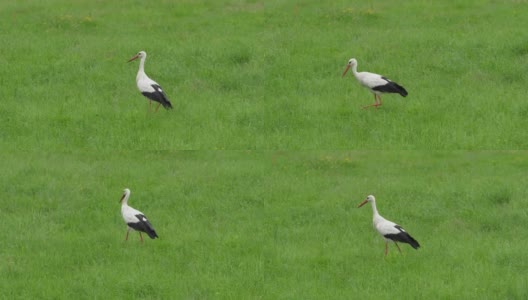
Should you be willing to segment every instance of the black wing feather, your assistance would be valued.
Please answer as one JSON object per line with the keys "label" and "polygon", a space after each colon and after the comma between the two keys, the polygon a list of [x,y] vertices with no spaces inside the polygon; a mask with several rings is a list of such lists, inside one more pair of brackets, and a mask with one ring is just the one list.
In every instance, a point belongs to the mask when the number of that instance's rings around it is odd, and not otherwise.
{"label": "black wing feather", "polygon": [[395,228],[397,228],[400,232],[397,234],[387,234],[383,236],[396,242],[409,243],[414,249],[418,249],[420,246],[418,242],[403,229],[400,225],[396,225]]}
{"label": "black wing feather", "polygon": [[164,108],[168,109],[172,109],[172,105],[170,101],[160,86],[156,84],[153,84],[152,87],[154,88],[155,92],[150,93],[146,92],[142,92],[143,95],[149,99],[158,102],[162,104]]}
{"label": "black wing feather", "polygon": [[402,96],[404,97],[408,95],[407,91],[401,86],[385,77],[381,77],[388,82],[386,84],[378,86],[372,88],[373,90],[378,91],[385,93],[398,93]]}
{"label": "black wing feather", "polygon": [[158,236],[153,227],[144,214],[137,214],[136,217],[139,221],[140,222],[132,223],[128,223],[127,225],[134,229],[134,230],[144,232],[148,234],[150,238],[154,239],[158,237]]}

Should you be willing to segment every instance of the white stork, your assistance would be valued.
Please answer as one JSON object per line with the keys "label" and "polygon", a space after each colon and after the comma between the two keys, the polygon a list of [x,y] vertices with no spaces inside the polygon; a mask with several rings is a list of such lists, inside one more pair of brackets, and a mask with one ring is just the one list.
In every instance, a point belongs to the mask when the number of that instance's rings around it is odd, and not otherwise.
{"label": "white stork", "polygon": [[393,241],[397,247],[400,253],[402,252],[397,242],[407,243],[411,245],[414,249],[418,249],[420,246],[418,242],[412,237],[399,225],[383,218],[378,212],[376,205],[375,198],[373,195],[369,195],[358,207],[358,208],[362,206],[368,202],[370,202],[373,210],[373,223],[374,227],[385,240],[385,257],[388,252],[388,242]]}
{"label": "white stork", "polygon": [[363,108],[367,108],[373,106],[377,107],[382,105],[381,94],[386,93],[398,93],[404,97],[408,94],[406,90],[401,86],[385,77],[378,74],[367,72],[357,72],[357,61],[355,58],[351,58],[348,63],[342,77],[344,77],[348,70],[352,67],[353,74],[360,84],[367,88],[374,94],[375,100],[374,104],[363,107]]}
{"label": "white stork", "polygon": [[121,210],[122,216],[127,226],[128,224],[125,242],[128,240],[129,231],[132,229],[139,232],[141,243],[143,240],[141,232],[147,233],[150,238],[153,239],[157,238],[158,236],[153,227],[146,217],[143,213],[129,206],[128,205],[128,201],[131,191],[126,187],[120,201],[121,203]]}
{"label": "white stork", "polygon": [[151,79],[147,76],[144,70],[144,65],[147,55],[145,51],[141,51],[128,61],[128,63],[138,58],[141,58],[138,72],[136,78],[137,87],[144,96],[149,99],[149,110],[151,110],[152,101],[158,102],[158,105],[155,111],[156,113],[159,108],[161,104],[166,109],[172,109],[172,105],[170,101],[158,83]]}

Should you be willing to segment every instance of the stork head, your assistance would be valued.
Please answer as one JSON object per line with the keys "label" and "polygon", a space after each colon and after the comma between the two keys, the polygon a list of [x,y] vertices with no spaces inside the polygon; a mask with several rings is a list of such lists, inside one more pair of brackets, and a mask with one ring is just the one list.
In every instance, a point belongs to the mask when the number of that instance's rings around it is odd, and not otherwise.
{"label": "stork head", "polygon": [[147,55],[145,51],[141,51],[139,52],[133,57],[126,62],[130,62],[136,59],[141,58],[146,58]]}
{"label": "stork head", "polygon": [[359,204],[358,208],[362,206],[368,202],[373,202],[375,201],[375,197],[373,195],[369,195],[364,201]]}
{"label": "stork head", "polygon": [[121,203],[125,202],[125,203],[127,202],[131,192],[128,188],[125,188],[123,192],[123,193],[122,197],[121,197],[119,202]]}
{"label": "stork head", "polygon": [[353,68],[357,66],[357,60],[355,58],[351,58],[348,62],[348,63],[345,70],[342,75],[343,78],[345,75],[351,67]]}

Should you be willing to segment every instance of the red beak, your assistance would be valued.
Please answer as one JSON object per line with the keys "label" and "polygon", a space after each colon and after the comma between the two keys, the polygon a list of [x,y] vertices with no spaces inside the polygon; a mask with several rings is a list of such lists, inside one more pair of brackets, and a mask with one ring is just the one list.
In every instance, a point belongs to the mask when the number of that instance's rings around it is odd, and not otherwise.
{"label": "red beak", "polygon": [[358,208],[361,207],[368,202],[368,200],[364,200],[363,202],[359,204]]}
{"label": "red beak", "polygon": [[345,70],[342,75],[343,78],[348,71],[350,67],[350,65],[347,65],[346,69]]}
{"label": "red beak", "polygon": [[140,56],[137,54],[129,60],[126,62],[130,62],[138,58]]}

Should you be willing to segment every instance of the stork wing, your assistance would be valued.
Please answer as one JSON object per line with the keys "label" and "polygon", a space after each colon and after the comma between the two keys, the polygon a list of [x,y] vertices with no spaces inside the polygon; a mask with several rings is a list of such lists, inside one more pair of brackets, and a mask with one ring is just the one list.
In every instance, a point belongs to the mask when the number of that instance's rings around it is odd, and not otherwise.
{"label": "stork wing", "polygon": [[359,72],[360,76],[358,78],[361,84],[367,87],[372,88],[377,86],[381,86],[387,84],[389,81],[385,78],[378,74],[367,72]]}
{"label": "stork wing", "polygon": [[127,224],[130,223],[137,223],[138,221],[138,217],[137,219],[136,215],[143,215],[143,213],[129,206],[125,206],[127,207],[122,208],[122,215],[124,220]]}
{"label": "stork wing", "polygon": [[[155,230],[151,224],[148,220],[145,215],[141,214],[139,214],[135,216],[139,221],[140,222],[135,224],[136,228],[132,227],[137,230],[145,232],[149,235],[149,237],[153,239],[157,237],[159,237],[158,236]],[[130,223],[129,226],[131,225]]]}
{"label": "stork wing", "polygon": [[376,224],[375,225],[376,228],[378,232],[382,235],[393,234],[397,234],[401,232],[401,230],[397,228],[400,227],[404,232],[403,228],[395,223],[387,220],[383,220],[383,221]]}

